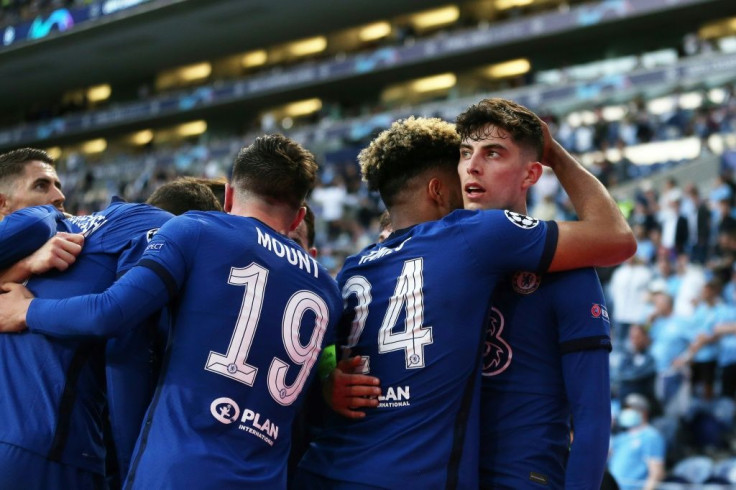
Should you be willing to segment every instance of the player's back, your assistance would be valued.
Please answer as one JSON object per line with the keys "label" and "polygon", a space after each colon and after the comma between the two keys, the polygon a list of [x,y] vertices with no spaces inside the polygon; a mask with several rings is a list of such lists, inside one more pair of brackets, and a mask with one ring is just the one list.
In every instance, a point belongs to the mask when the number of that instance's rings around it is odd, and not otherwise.
{"label": "player's back", "polygon": [[[104,449],[102,444],[101,423],[104,400],[103,361],[104,343],[92,340],[86,341],[59,340],[29,332],[0,336],[0,355],[5,381],[1,383],[0,410],[0,440],[34,452],[50,459],[98,473],[104,472]],[[99,213],[65,220],[59,224],[58,231],[81,232],[86,233],[85,244],[74,265],[64,272],[53,271],[29,279],[27,286],[36,296],[44,298],[62,298],[103,291],[115,281],[118,256],[134,237],[162,224],[172,216],[168,213],[144,204],[130,204],[117,201]]]}
{"label": "player's back", "polygon": [[481,478],[484,488],[512,488],[543,483],[553,488],[563,488],[569,441],[571,407],[567,397],[562,359],[566,353],[602,348],[610,350],[610,324],[601,286],[594,268],[539,275],[529,272],[516,272],[504,278],[494,292],[485,340],[481,402]]}
{"label": "player's back", "polygon": [[173,327],[160,382],[137,445],[126,484],[127,488],[275,488],[284,487],[292,419],[305,387],[311,379],[328,325],[334,326],[343,306],[335,282],[301,247],[255,219],[218,213],[192,213],[174,219],[157,233],[139,263],[170,283],[170,293],[176,298],[172,306]]}
{"label": "player's back", "polygon": [[[351,348],[350,354],[363,356],[365,371],[380,379],[382,394],[378,408],[367,410],[364,419],[350,420],[333,415],[326,428],[309,449],[300,466],[304,470],[332,479],[373,485],[385,488],[398,488],[410,483],[419,488],[477,488],[478,400],[480,377],[480,348],[485,316],[491,293],[500,274],[513,264],[525,261],[534,269],[547,250],[544,243],[546,225],[535,229],[539,222],[524,231],[501,212],[476,212],[457,211],[444,219],[397,231],[382,244],[375,245],[348,259],[338,279],[346,304],[346,311],[340,329],[340,341]],[[522,249],[514,248],[532,234],[537,241]]]}

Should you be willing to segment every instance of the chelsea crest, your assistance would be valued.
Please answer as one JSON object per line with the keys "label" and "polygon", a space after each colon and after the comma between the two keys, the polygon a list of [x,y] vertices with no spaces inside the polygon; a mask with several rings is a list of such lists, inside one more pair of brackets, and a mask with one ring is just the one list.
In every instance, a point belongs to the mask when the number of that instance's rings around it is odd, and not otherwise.
{"label": "chelsea crest", "polygon": [[541,281],[541,276],[532,272],[524,272],[516,272],[512,278],[512,286],[515,292],[526,295],[534,292],[539,288]]}

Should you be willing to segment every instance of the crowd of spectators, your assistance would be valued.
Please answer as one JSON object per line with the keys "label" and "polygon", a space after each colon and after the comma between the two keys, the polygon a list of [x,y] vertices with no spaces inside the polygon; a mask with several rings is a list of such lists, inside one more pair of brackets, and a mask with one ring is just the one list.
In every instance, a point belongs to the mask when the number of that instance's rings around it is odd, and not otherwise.
{"label": "crowd of spectators", "polygon": [[614,413],[617,417],[613,450],[624,454],[610,460],[611,471],[618,480],[629,480],[633,488],[641,488],[645,480],[699,484],[707,483],[726,484],[735,482],[734,463],[730,456],[736,448],[735,414],[736,408],[736,215],[736,184],[726,167],[715,182],[681,183],[669,178],[659,191],[642,183],[636,194],[629,218],[639,245],[636,255],[612,271],[602,271],[613,322],[614,351],[611,355],[611,376]]}
{"label": "crowd of spectators", "polygon": [[[254,131],[245,135],[215,138],[206,134],[193,141],[178,145],[151,145],[137,153],[110,150],[97,157],[71,152],[62,157],[59,167],[69,191],[68,208],[75,212],[90,212],[103,207],[113,195],[120,195],[131,201],[142,201],[159,185],[179,175],[191,175],[211,178],[227,176],[230,163],[240,148],[258,134]],[[617,161],[608,158],[606,150],[614,146],[620,150],[654,141],[671,141],[695,135],[702,139],[702,153],[710,153],[708,139],[712,134],[733,132],[736,115],[736,102],[730,85],[722,89],[725,96],[720,104],[710,103],[699,109],[681,109],[675,102],[671,111],[653,114],[643,100],[634,100],[627,105],[625,117],[619,120],[606,120],[600,110],[595,110],[595,119],[576,123],[570,114],[545,116],[556,138],[570,151],[581,158],[593,155],[590,168],[604,184],[610,187],[650,174],[655,169],[668,167],[672,162],[663,162],[651,165],[636,165],[622,153]],[[311,199],[318,218],[317,244],[323,251],[323,263],[333,270],[338,270],[344,257],[374,240],[377,232],[377,218],[382,210],[381,202],[361,184],[355,156],[376,131],[344,143],[343,148],[318,154],[323,166],[319,185]],[[570,219],[575,213],[553,174],[547,171],[532,190],[530,208],[532,214],[543,219]],[[665,235],[668,241],[672,222],[668,220]],[[314,124],[316,133],[320,122]],[[701,254],[701,246],[696,253]]]}

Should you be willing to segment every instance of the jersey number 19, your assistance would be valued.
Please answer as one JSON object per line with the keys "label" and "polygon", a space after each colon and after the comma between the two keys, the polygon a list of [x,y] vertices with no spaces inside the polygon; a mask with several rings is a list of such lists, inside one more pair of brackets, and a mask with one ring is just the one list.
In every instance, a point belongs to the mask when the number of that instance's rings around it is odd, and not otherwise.
{"label": "jersey number 19", "polygon": [[[313,291],[301,290],[294,293],[287,302],[282,319],[282,338],[285,349],[291,361],[301,367],[293,384],[287,387],[285,378],[290,365],[277,357],[273,358],[268,370],[268,389],[271,396],[277,403],[286,406],[294,402],[303,388],[310,372],[318,357],[329,316],[328,308],[324,300]],[[228,377],[249,386],[253,386],[259,368],[246,362],[259,323],[269,271],[255,262],[244,268],[231,268],[228,284],[236,286],[244,286],[245,290],[236,325],[226,352],[222,354],[211,351],[205,366],[206,370]],[[308,310],[316,314],[314,330],[307,345],[302,345],[299,340],[299,331],[303,316]]]}

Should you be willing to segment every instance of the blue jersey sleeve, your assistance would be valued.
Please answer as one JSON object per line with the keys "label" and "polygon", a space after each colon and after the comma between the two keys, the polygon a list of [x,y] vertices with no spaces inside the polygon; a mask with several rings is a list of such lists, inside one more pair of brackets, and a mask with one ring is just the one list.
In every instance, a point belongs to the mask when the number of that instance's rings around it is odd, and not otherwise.
{"label": "blue jersey sleeve", "polygon": [[196,248],[201,230],[201,224],[195,215],[182,215],[174,218],[165,223],[153,236],[143,252],[138,264],[151,270],[166,284],[171,298],[175,297],[186,277],[187,272],[190,267],[189,258],[192,254],[191,251]]}
{"label": "blue jersey sleeve", "polygon": [[58,338],[101,337],[113,337],[123,334],[163,307],[168,301],[168,290],[165,283],[151,270],[141,267],[135,267],[118,281],[104,293],[61,299],[43,299],[37,298],[32,301],[27,312],[26,322],[30,331]]}
{"label": "blue jersey sleeve", "polygon": [[574,437],[566,471],[565,488],[576,489],[599,488],[607,458],[610,433],[610,392],[608,355],[611,349],[610,334],[610,322],[601,285],[594,268],[587,268],[557,273],[555,277],[558,282],[555,287],[554,310],[559,328],[559,346],[562,357],[563,376],[567,398],[570,404],[574,430]]}
{"label": "blue jersey sleeve", "polygon": [[138,324],[167,304],[177,293],[186,276],[188,265],[187,250],[195,246],[199,232],[196,219],[182,216],[168,221],[149,243],[139,263],[104,293],[60,300],[49,300],[35,299],[28,310],[27,323],[30,330],[51,336],[60,337],[98,336],[107,337],[118,336]]}
{"label": "blue jersey sleeve", "polygon": [[531,217],[506,210],[477,211],[472,215],[464,215],[464,219],[459,220],[467,247],[471,250],[479,264],[484,270],[500,268],[509,272],[521,270],[544,272],[548,269],[554,255],[557,243],[557,224],[553,221],[541,221]]}
{"label": "blue jersey sleeve", "polygon": [[57,230],[59,222],[64,219],[64,215],[51,205],[46,206],[37,206],[25,208],[10,214],[0,221],[0,270],[11,266],[19,260],[31,254],[41,247],[48,240],[55,235],[57,231],[67,231],[67,229]]}
{"label": "blue jersey sleeve", "polygon": [[571,408],[571,412],[574,428],[574,436],[566,469],[565,489],[581,489],[599,488],[607,461],[611,425],[609,369],[608,351],[600,349],[574,352],[562,357],[563,374],[566,392]]}
{"label": "blue jersey sleeve", "polygon": [[611,352],[610,327],[610,321],[600,281],[594,269],[587,268],[563,272],[557,274],[558,285],[555,289],[555,305],[554,309],[559,327],[559,341],[562,354],[586,350],[602,349]]}
{"label": "blue jersey sleeve", "polygon": [[121,254],[118,261],[117,274],[120,277],[136,265],[147,248],[156,232],[158,231],[158,227],[150,230],[146,233],[133,240],[129,247]]}

